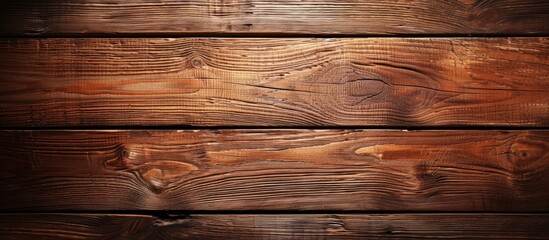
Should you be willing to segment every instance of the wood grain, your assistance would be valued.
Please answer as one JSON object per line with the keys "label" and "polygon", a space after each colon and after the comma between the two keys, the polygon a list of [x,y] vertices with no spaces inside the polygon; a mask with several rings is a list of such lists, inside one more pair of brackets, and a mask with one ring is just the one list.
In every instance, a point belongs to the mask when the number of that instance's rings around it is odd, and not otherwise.
{"label": "wood grain", "polygon": [[367,210],[416,211],[549,211],[549,192],[545,189],[549,182],[549,131],[449,131],[339,130],[231,130],[167,131],[0,131],[0,175],[0,211],[159,210]]}
{"label": "wood grain", "polygon": [[293,39],[216,39],[199,38],[189,39],[0,39],[0,124],[5,127],[94,126],[173,126],[178,125],[213,126],[490,126],[549,126],[549,38],[479,38],[447,39],[443,38]]}
{"label": "wood grain", "polygon": [[206,34],[211,35],[266,35],[323,34],[345,35],[446,34],[549,34],[549,2],[542,0],[356,0],[329,1],[325,0],[293,0],[273,1],[251,0],[242,1],[232,0],[199,0],[191,1],[169,0],[74,0],[30,1],[4,0],[0,6],[0,19],[4,24],[0,25],[0,35],[61,36],[76,35],[80,36],[104,34],[118,35],[143,34],[153,36]]}
{"label": "wood grain", "polygon": [[215,215],[195,214],[184,216],[172,216],[168,219],[145,215],[53,214],[28,214],[16,215],[2,214],[0,218],[0,233],[3,239],[114,239],[361,239],[365,238],[415,239],[546,239],[549,233],[549,217],[544,214],[522,214],[518,215],[504,214],[313,214],[233,215]]}

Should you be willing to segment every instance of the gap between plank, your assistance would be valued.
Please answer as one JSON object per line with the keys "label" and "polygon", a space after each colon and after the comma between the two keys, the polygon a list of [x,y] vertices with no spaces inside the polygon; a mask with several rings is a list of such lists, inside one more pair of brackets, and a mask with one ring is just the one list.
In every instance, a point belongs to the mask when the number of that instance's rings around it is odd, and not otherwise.
{"label": "gap between plank", "polygon": [[124,38],[221,38],[219,39],[228,38],[308,38],[517,38],[540,37],[549,37],[548,33],[520,34],[521,33],[513,34],[307,34],[285,33],[179,33],[181,34],[173,33],[125,33],[121,34],[113,33],[93,33],[89,34],[83,33],[57,34],[31,35],[33,34],[4,34],[0,33],[0,39],[15,39],[19,38],[42,39],[67,38],[75,38],[79,39],[92,38],[107,38],[111,39]]}
{"label": "gap between plank", "polygon": [[69,127],[0,127],[0,131],[12,130],[31,131],[51,130],[64,131],[68,131],[79,130],[83,131],[90,130],[94,131],[97,130],[167,130],[245,130],[249,129],[258,130],[277,130],[284,129],[323,130],[398,130],[407,131],[440,130],[494,130],[498,131],[517,130],[549,130],[549,126],[536,127],[526,126],[469,126],[465,125],[447,126],[199,126],[177,125],[163,125],[161,126],[91,126]]}
{"label": "gap between plank", "polygon": [[1,211],[0,215],[7,214],[119,214],[140,215],[163,216],[192,215],[196,214],[207,215],[217,215],[221,214],[228,215],[241,215],[245,214],[252,215],[278,215],[301,214],[381,214],[423,214],[427,215],[434,214],[488,214],[496,215],[525,214],[534,214],[538,215],[543,214],[549,214],[549,211],[414,211],[368,210],[106,210],[78,210],[48,211]]}

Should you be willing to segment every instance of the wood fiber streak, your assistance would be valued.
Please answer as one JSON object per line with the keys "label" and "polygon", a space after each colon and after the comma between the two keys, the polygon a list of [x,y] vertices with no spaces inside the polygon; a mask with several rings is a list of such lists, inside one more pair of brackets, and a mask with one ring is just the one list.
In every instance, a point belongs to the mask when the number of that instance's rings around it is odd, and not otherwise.
{"label": "wood fiber streak", "polygon": [[549,131],[465,131],[321,130],[202,130],[194,131],[0,131],[0,193],[0,211],[113,210],[372,210],[412,211],[549,211],[549,191],[545,191],[549,183]]}
{"label": "wood fiber streak", "polygon": [[549,126],[549,38],[469,38],[455,39],[433,38],[301,39],[219,39],[194,38],[182,39],[0,39],[0,124],[5,127],[100,126],[161,126],[172,125],[219,126],[454,126]]}
{"label": "wood fiber streak", "polygon": [[274,1],[252,0],[239,1],[235,0],[201,0],[191,1],[169,0],[113,0],[109,1],[93,0],[67,0],[33,1],[4,0],[0,5],[0,20],[6,24],[0,25],[0,35],[10,35],[51,36],[113,34],[142,34],[162,36],[170,35],[215,34],[267,35],[318,34],[351,35],[355,34],[368,35],[419,34],[549,34],[549,2],[544,0],[365,0],[328,1],[324,0],[284,0]]}
{"label": "wood fiber streak", "polygon": [[190,215],[165,219],[147,215],[55,214],[37,214],[7,215],[0,215],[0,233],[3,239],[56,239],[202,239],[348,239],[381,238],[404,239],[545,239],[549,234],[549,216],[542,214],[537,215],[487,214],[345,214],[251,215]]}

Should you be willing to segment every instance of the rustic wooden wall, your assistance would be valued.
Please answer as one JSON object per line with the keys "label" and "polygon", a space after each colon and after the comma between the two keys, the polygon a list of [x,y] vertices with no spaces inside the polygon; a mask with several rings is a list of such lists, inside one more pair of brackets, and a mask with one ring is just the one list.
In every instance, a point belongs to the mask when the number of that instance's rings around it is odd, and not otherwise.
{"label": "rustic wooden wall", "polygon": [[292,0],[270,1],[246,0],[196,0],[76,0],[24,1],[8,0],[0,4],[0,239],[308,239],[421,238],[496,239],[549,238],[549,49],[549,2],[544,0]]}

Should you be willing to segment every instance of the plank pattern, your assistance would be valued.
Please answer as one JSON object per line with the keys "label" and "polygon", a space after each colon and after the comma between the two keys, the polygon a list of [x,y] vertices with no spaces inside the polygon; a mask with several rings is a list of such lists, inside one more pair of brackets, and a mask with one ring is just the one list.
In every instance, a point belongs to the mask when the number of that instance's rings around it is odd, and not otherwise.
{"label": "plank pattern", "polygon": [[549,126],[549,38],[470,38],[460,39],[428,38],[412,39],[384,38],[352,39],[199,39],[5,39],[0,41],[0,124],[5,127],[94,126],[173,126],[178,125],[213,126],[396,126]]}
{"label": "plank pattern", "polygon": [[545,189],[549,182],[549,131],[409,131],[313,130],[202,130],[194,131],[0,131],[0,191],[4,195],[0,200],[0,211],[113,210],[377,210],[408,211],[549,211],[549,192]]}
{"label": "plank pattern", "polygon": [[75,36],[105,34],[121,34],[127,36],[133,34],[142,34],[163,36],[207,34],[212,35],[234,34],[247,35],[289,35],[293,34],[380,35],[410,34],[549,34],[549,2],[542,0],[373,0],[366,1],[360,0],[329,1],[325,0],[290,0],[274,1],[252,0],[241,1],[233,0],[201,0],[191,1],[169,0],[112,0],[108,1],[92,0],[21,1],[15,0],[4,0],[0,6],[0,20],[5,23],[0,26],[0,35],[60,36]]}
{"label": "plank pattern", "polygon": [[362,239],[367,238],[418,239],[546,239],[549,233],[549,219],[548,215],[472,214],[339,214],[259,215],[207,215],[201,214],[176,217],[172,216],[167,219],[146,215],[50,214],[28,214],[16,215],[2,214],[0,218],[0,233],[3,239],[99,239],[269,239]]}

